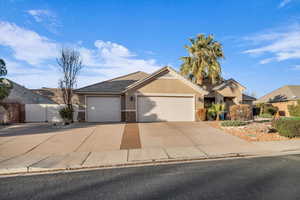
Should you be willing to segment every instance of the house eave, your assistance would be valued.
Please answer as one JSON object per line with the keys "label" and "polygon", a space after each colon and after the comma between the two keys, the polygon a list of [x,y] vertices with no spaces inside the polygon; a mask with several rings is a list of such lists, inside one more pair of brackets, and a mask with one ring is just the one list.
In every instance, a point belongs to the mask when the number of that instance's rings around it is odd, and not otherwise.
{"label": "house eave", "polygon": [[78,91],[73,92],[80,95],[121,95],[124,93],[120,92],[104,92],[88,91],[84,92],[80,91],[82,92]]}
{"label": "house eave", "polygon": [[124,93],[128,91],[137,87],[148,80],[149,80],[159,74],[165,71],[168,71],[175,74],[177,76],[181,78],[184,82],[197,91],[203,93],[205,95],[209,93],[209,92],[205,90],[197,85],[193,83],[192,82],[181,75],[176,71],[170,67],[166,66],[158,70],[147,77],[136,82],[130,85],[123,91]]}

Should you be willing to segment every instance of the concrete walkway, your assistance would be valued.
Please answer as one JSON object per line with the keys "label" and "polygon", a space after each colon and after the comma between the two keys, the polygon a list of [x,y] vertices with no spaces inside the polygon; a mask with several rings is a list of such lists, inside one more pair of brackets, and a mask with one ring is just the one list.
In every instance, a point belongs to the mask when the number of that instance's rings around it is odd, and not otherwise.
{"label": "concrete walkway", "polygon": [[132,165],[139,164],[169,162],[188,160],[195,160],[234,157],[278,154],[279,153],[300,151],[300,140],[296,140],[269,142],[262,142],[250,143],[217,129],[211,127],[204,123],[188,122],[174,123],[165,122],[161,123],[146,123],[138,124],[139,132],[140,136],[141,148],[136,148],[120,149],[125,124],[95,124],[87,125],[66,129],[37,131],[37,134],[31,134],[23,131],[22,134],[16,134],[12,136],[0,137],[0,174],[20,173],[46,171],[102,167]]}

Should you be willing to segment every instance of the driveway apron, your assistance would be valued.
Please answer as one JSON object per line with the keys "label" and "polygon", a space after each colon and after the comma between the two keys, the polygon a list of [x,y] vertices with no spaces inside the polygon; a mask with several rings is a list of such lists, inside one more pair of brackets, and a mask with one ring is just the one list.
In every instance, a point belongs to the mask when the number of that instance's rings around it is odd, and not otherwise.
{"label": "driveway apron", "polygon": [[76,152],[98,152],[110,150],[119,150],[120,148],[123,130],[124,130],[124,124],[119,123],[121,124],[102,124],[96,125],[96,129],[94,130],[92,135],[86,139],[86,141],[80,145]]}
{"label": "driveway apron", "polygon": [[78,128],[61,132],[40,145],[36,148],[29,152],[29,154],[33,155],[50,153],[51,154],[64,154],[68,153],[73,152],[85,141],[85,139],[91,135],[95,129],[95,125],[90,127],[84,128]]}
{"label": "driveway apron", "polygon": [[161,147],[163,148],[174,147],[193,146],[194,145],[192,141],[188,138],[180,131],[173,127],[171,127],[164,122],[158,122],[156,123],[140,123],[139,125],[140,133],[142,148],[146,148]]}
{"label": "driveway apron", "polygon": [[191,139],[196,146],[209,155],[224,154],[229,154],[234,152],[237,153],[249,153],[258,151],[262,150],[258,146],[252,143],[248,142],[224,132],[223,131],[212,127],[203,122],[182,122],[170,123],[169,121],[168,125],[180,131],[187,137]]}

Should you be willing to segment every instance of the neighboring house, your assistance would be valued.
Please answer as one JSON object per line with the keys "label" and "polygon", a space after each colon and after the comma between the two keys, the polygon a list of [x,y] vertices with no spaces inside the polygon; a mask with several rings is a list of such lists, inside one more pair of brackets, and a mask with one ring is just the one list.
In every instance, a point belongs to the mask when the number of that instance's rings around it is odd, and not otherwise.
{"label": "neighboring house", "polygon": [[269,93],[262,97],[258,99],[255,103],[270,103],[274,106],[278,107],[279,111],[281,111],[282,114],[286,116],[290,116],[288,109],[288,105],[295,105],[297,104],[297,100],[300,100],[300,85],[286,85]]}
{"label": "neighboring house", "polygon": [[41,104],[54,104],[54,102],[49,99],[37,94],[26,88],[10,80],[9,81],[12,86],[12,88],[8,97],[3,100],[3,106],[0,106],[0,122],[3,123],[15,123],[24,122],[26,117],[24,116],[28,113],[26,113],[25,104],[35,105],[37,106]]}
{"label": "neighboring house", "polygon": [[244,94],[243,95],[243,99],[242,104],[243,104],[253,105],[253,101],[254,103],[257,99],[254,97]]}
{"label": "neighboring house", "polygon": [[173,121],[198,121],[197,110],[206,106],[204,105],[214,102],[225,102],[229,105],[234,104],[239,104],[243,103],[243,92],[245,88],[237,82],[232,79],[227,80],[211,89],[205,89],[193,83],[182,76],[170,67],[165,67],[151,74],[147,74],[143,72],[137,72],[106,81],[98,83],[75,90],[79,97],[79,111],[78,116],[80,121],[97,122],[118,122],[122,121],[131,122]]}
{"label": "neighboring house", "polygon": [[[62,96],[62,92],[60,88],[50,88],[42,87],[44,88],[36,89],[31,89],[31,91],[44,97],[51,100],[52,101],[58,104],[64,104],[64,102]],[[73,104],[79,104],[79,100],[77,94],[73,94],[72,100]]]}
{"label": "neighboring house", "polygon": [[11,83],[13,87],[10,92],[9,96],[3,101],[8,102],[15,102],[23,104],[54,104],[56,103],[47,98],[33,92],[31,90],[24,87],[10,80]]}

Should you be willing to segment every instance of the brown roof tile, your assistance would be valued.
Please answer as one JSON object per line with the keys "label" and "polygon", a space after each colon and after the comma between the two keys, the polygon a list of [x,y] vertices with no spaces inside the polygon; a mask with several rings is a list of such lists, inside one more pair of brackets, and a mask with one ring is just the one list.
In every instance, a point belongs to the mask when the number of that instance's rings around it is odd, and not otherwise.
{"label": "brown roof tile", "polygon": [[265,95],[257,100],[257,103],[275,102],[279,102],[292,100],[296,100],[300,99],[300,85],[286,85],[271,92]]}
{"label": "brown roof tile", "polygon": [[138,71],[133,73],[115,78],[110,80],[105,81],[91,85],[75,90],[76,93],[92,92],[107,93],[119,93],[123,91],[127,87],[135,82],[148,76],[148,74],[144,72]]}

